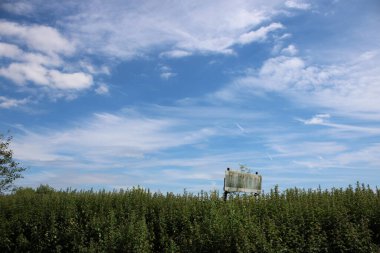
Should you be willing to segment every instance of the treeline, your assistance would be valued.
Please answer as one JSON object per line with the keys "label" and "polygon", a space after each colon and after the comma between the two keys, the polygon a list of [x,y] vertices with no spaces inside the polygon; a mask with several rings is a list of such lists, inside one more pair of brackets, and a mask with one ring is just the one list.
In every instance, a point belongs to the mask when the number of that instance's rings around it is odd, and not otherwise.
{"label": "treeline", "polygon": [[202,192],[195,195],[186,193],[179,195],[154,193],[138,188],[119,192],[93,191],[55,191],[47,186],[41,186],[36,189],[20,189],[13,194],[0,196],[0,252],[366,252],[380,252],[380,190],[358,185],[347,189],[311,190],[290,189],[280,193],[276,188],[269,193],[259,197],[249,196],[231,196],[225,203],[217,192],[208,193]]}

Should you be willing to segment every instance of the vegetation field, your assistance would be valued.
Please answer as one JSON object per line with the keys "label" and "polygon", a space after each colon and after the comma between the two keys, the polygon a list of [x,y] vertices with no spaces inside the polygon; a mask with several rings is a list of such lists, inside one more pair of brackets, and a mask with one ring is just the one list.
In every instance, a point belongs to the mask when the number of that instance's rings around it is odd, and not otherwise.
{"label": "vegetation field", "polygon": [[55,191],[46,186],[41,186],[36,189],[20,189],[13,194],[0,196],[0,252],[367,252],[380,252],[380,190],[358,185],[344,189],[314,190],[289,189],[280,193],[276,188],[260,197],[248,196],[232,196],[225,202],[217,192],[193,194],[184,193],[180,195],[154,193],[138,188],[119,192],[93,191]]}

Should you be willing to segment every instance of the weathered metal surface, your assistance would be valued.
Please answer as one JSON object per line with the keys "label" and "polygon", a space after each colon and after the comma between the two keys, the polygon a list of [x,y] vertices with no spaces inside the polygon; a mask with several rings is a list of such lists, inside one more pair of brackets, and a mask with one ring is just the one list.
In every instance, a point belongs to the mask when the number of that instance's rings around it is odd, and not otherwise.
{"label": "weathered metal surface", "polygon": [[235,171],[227,170],[225,173],[224,187],[224,191],[229,192],[236,192],[257,193],[261,193],[262,182],[262,178],[261,175],[245,173],[239,171]]}

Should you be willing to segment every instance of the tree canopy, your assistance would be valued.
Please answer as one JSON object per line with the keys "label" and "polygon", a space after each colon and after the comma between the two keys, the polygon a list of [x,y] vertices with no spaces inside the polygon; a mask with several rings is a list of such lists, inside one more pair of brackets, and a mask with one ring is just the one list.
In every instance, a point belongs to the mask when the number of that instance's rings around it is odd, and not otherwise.
{"label": "tree canopy", "polygon": [[14,180],[19,179],[17,178],[22,178],[22,173],[26,169],[23,167],[13,159],[13,152],[10,148],[10,144],[12,139],[11,135],[7,137],[0,133],[0,195],[12,189]]}

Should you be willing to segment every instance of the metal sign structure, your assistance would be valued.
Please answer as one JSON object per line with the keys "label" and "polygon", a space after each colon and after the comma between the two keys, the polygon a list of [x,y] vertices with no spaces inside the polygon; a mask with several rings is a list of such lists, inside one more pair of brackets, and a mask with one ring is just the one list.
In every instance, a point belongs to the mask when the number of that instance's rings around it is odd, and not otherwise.
{"label": "metal sign structure", "polygon": [[255,174],[240,172],[242,171],[235,171],[229,170],[229,168],[225,171],[224,186],[224,199],[226,199],[228,193],[237,192],[253,193],[257,195],[261,193],[262,183],[262,176],[257,174],[257,171]]}

